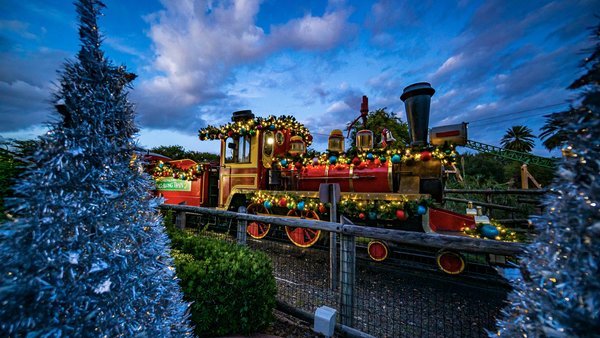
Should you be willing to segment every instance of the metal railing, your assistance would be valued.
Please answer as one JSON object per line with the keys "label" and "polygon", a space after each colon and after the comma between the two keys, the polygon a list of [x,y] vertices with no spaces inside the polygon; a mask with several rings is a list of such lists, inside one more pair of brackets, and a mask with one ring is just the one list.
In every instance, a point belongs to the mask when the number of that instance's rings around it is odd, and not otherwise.
{"label": "metal railing", "polygon": [[[239,213],[207,208],[175,205],[161,205],[160,209],[176,211],[176,222],[178,226],[198,230],[198,234],[207,234],[206,229],[229,235],[220,237],[266,252],[271,257],[278,288],[278,301],[299,313],[312,314],[318,306],[325,305],[337,309],[339,322],[337,329],[349,336],[403,337],[439,337],[473,337],[486,336],[486,330],[493,330],[496,316],[502,306],[508,289],[500,284],[472,281],[436,272],[424,272],[413,269],[402,261],[401,256],[410,253],[433,265],[435,253],[440,249],[450,249],[462,252],[469,264],[480,267],[486,265],[485,258],[481,258],[481,253],[503,255],[517,255],[523,250],[523,244],[502,242],[449,235],[420,233],[306,219],[246,214],[243,208]],[[285,226],[317,229],[322,232],[322,237],[331,237],[335,233],[337,241],[322,240],[310,248],[300,248],[286,240]],[[370,262],[366,253],[366,242],[372,239],[385,241],[391,249],[390,264],[374,264]],[[268,236],[260,240],[247,236],[246,229],[248,222],[262,222],[272,226]],[[331,271],[338,268],[340,279],[333,284]],[[339,257],[338,261],[332,262],[330,257]],[[334,256],[330,252],[340,253]]]}

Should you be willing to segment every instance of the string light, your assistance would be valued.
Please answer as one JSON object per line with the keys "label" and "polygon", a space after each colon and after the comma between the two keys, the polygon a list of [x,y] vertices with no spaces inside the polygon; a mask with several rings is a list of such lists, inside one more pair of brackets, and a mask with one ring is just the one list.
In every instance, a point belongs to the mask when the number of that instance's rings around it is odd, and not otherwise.
{"label": "string light", "polygon": [[[498,231],[498,235],[493,239],[507,242],[523,242],[523,238],[516,232],[506,228],[500,223],[494,220],[490,220],[490,224],[495,227]],[[464,234],[470,237],[477,238],[486,238],[482,233],[482,228],[484,224],[479,223],[473,228],[466,227],[461,229]]]}
{"label": "string light", "polygon": [[[359,218],[360,213],[376,212],[377,219],[392,221],[397,219],[397,211],[400,210],[410,215],[418,215],[417,211],[419,206],[429,207],[433,202],[428,198],[421,198],[418,200],[410,200],[405,196],[398,196],[398,200],[393,201],[389,201],[378,199],[366,199],[363,195],[354,194],[350,195],[342,196],[337,208],[339,212],[351,218]],[[321,213],[326,213],[330,206],[329,203],[322,204],[318,198],[308,197],[301,194],[290,192],[256,191],[248,195],[249,199],[256,204],[261,204],[268,208],[275,207],[291,209],[297,209],[300,204],[303,211],[313,211]]]}
{"label": "string light", "polygon": [[292,116],[284,116],[276,117],[271,115],[266,118],[259,117],[252,119],[237,121],[219,127],[211,126],[211,125],[199,130],[199,140],[209,140],[226,139],[230,137],[235,137],[248,135],[252,136],[256,135],[256,130],[269,130],[273,131],[278,130],[288,130],[291,136],[300,136],[305,143],[307,147],[311,145],[313,138],[308,129],[303,124],[299,122]]}
{"label": "string light", "polygon": [[152,172],[153,177],[156,179],[164,177],[172,177],[178,179],[184,180],[191,181],[201,178],[204,171],[203,166],[199,164],[186,169],[183,169],[169,163],[166,163],[162,161],[158,161]]}

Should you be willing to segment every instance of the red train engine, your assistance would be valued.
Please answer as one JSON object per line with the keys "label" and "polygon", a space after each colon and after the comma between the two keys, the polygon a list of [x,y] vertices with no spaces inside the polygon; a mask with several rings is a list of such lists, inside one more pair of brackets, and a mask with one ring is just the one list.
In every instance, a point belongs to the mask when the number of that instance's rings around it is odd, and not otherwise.
{"label": "red train engine", "polygon": [[[435,140],[428,142],[428,132],[430,100],[435,91],[428,83],[417,83],[405,88],[401,98],[405,102],[411,145],[396,143],[391,133],[381,130],[381,138],[376,147],[374,131],[364,129],[357,132],[355,145],[348,152],[345,148],[345,138],[340,130],[331,131],[327,151],[319,154],[306,152],[312,141],[312,134],[292,116],[258,118],[249,110],[234,112],[231,123],[219,127],[209,126],[199,131],[199,140],[220,140],[220,162],[218,166],[218,189],[208,189],[207,181],[216,179],[216,166],[208,166],[184,162],[179,167],[186,171],[196,166],[197,172],[203,172],[195,189],[193,182],[186,193],[201,195],[192,198],[181,191],[164,190],[159,183],[159,192],[167,199],[166,203],[182,203],[201,206],[213,206],[233,211],[244,205],[251,213],[320,219],[327,211],[328,206],[318,202],[318,191],[321,183],[339,183],[342,199],[338,206],[339,213],[357,222],[377,226],[387,226],[406,230],[430,232],[459,232],[464,227],[474,227],[474,218],[431,207],[433,200],[441,201],[444,183],[444,166],[450,165],[455,155],[451,141],[466,142],[466,130],[465,125],[436,136]],[[320,230],[286,227],[286,234],[296,246],[306,247],[313,245],[320,238]],[[254,238],[264,238],[270,230],[270,224],[253,222],[248,225],[247,233]],[[369,253],[374,260],[384,260],[389,250],[382,242],[369,243]],[[368,113],[368,101],[363,97],[361,116],[365,126]],[[208,196],[211,192],[215,197],[210,204]],[[449,257],[450,263],[456,265],[456,259]]]}

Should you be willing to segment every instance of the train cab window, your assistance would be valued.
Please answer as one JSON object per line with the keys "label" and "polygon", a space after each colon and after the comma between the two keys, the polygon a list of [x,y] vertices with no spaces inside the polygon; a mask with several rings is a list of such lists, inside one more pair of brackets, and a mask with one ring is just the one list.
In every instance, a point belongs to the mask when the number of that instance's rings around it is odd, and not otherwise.
{"label": "train cab window", "polygon": [[251,140],[249,135],[244,135],[246,136],[228,138],[227,145],[227,155],[225,159],[226,163],[250,163]]}

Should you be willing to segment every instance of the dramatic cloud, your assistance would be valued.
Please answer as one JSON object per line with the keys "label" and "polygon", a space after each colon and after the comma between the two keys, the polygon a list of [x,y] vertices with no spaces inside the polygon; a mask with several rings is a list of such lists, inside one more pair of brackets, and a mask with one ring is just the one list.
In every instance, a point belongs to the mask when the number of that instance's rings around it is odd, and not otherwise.
{"label": "dramatic cloud", "polygon": [[[202,118],[195,106],[203,105],[223,106],[215,114],[230,113],[229,107],[236,98],[228,89],[235,81],[232,71],[241,66],[259,64],[272,54],[289,48],[308,51],[321,51],[333,48],[346,40],[352,28],[347,23],[348,11],[325,12],[323,16],[306,15],[283,24],[269,27],[270,34],[257,24],[256,19],[260,6],[259,0],[223,2],[185,1],[162,1],[165,9],[148,17],[151,26],[149,35],[153,42],[156,55],[152,65],[157,74],[140,85],[135,95],[139,98],[142,124],[151,127],[172,127],[186,129],[197,129],[198,121]],[[166,119],[170,121],[169,125],[164,124]],[[170,117],[164,117],[166,111]]]}
{"label": "dramatic cloud", "polygon": [[48,121],[48,116],[52,108],[50,100],[52,91],[55,87],[51,84],[59,78],[56,72],[68,56],[60,51],[43,50],[41,51],[27,53],[21,56],[6,53],[0,54],[0,102],[3,102],[0,106],[0,132],[29,128],[31,125],[41,124]]}
{"label": "dramatic cloud", "polygon": [[[563,109],[562,103],[574,95],[565,89],[580,73],[578,66],[591,44],[589,28],[596,25],[600,6],[597,0],[551,0],[539,2],[514,0],[441,2],[380,0],[372,2],[339,0],[280,3],[275,1],[249,0],[150,0],[142,4],[134,2],[107,8],[100,24],[108,57],[139,75],[129,99],[137,105],[139,124],[151,137],[145,137],[143,142],[179,142],[185,138],[195,147],[197,129],[209,124],[218,125],[230,121],[232,111],[251,108],[256,115],[293,115],[315,134],[315,143],[323,145],[332,129],[342,129],[359,115],[361,95],[368,95],[371,110],[385,108],[404,120],[404,104],[399,98],[405,86],[427,80],[436,90],[431,106],[431,126],[464,122],[470,122],[470,135],[476,140],[497,145],[505,130],[513,124],[528,124],[537,134],[546,113]],[[11,9],[0,13],[0,130],[3,136],[46,121],[52,106],[49,100],[61,64],[65,58],[74,58],[78,49],[76,17],[71,3],[9,0],[5,7]]]}
{"label": "dramatic cloud", "polygon": [[28,39],[37,39],[38,37],[34,34],[29,31],[29,24],[21,21],[15,20],[0,20],[0,31],[8,31],[14,34],[16,34],[23,38]]}
{"label": "dramatic cloud", "polygon": [[2,102],[2,108],[0,108],[0,120],[3,121],[0,125],[0,131],[9,131],[29,127],[33,122],[42,123],[47,120],[47,115],[50,107],[48,93],[46,88],[37,87],[22,81],[16,81],[11,83],[0,82],[0,102]]}

